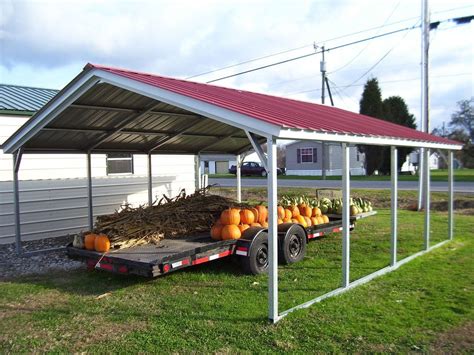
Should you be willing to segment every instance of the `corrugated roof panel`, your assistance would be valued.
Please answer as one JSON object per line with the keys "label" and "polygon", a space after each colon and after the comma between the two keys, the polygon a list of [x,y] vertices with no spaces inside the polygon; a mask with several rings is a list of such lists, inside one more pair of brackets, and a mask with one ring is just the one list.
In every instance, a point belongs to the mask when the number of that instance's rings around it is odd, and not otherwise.
{"label": "corrugated roof panel", "polygon": [[34,112],[39,110],[43,106],[52,98],[55,96],[58,90],[28,87],[4,84],[0,84],[0,110],[21,111],[27,111]]}
{"label": "corrugated roof panel", "polygon": [[309,130],[317,132],[326,132],[366,136],[373,136],[439,143],[458,144],[456,142],[428,134],[396,124],[332,107],[285,98],[188,81],[98,65],[89,64],[86,68],[94,68],[179,94],[246,115],[283,128]]}

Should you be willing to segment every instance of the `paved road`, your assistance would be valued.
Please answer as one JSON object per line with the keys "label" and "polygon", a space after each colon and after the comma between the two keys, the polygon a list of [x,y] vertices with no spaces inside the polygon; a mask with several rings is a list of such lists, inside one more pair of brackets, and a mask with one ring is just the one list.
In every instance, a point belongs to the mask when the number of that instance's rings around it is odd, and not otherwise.
{"label": "paved road", "polygon": [[[285,187],[307,187],[330,188],[341,188],[343,182],[339,180],[296,180],[278,180],[278,186]],[[361,181],[355,180],[351,182],[351,188],[372,189],[390,189],[391,186],[390,181]],[[455,182],[454,187],[455,192],[474,193],[474,182]],[[242,181],[242,187],[262,187],[266,186],[266,179],[260,179],[244,178]],[[231,187],[236,186],[236,180],[231,178],[209,178],[209,184],[218,184],[222,186]],[[414,181],[399,181],[398,186],[400,190],[418,190],[418,182]],[[439,191],[443,192],[447,191],[447,182],[441,182],[435,181],[431,183],[431,191]]]}

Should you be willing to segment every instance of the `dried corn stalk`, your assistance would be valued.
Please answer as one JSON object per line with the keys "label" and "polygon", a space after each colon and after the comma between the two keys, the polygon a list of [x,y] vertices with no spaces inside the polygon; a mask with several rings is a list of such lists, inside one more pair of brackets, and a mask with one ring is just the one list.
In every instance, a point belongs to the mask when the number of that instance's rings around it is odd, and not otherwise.
{"label": "dried corn stalk", "polygon": [[95,228],[96,232],[106,234],[110,239],[112,248],[125,248],[140,244],[153,243],[157,244],[162,238],[174,238],[192,235],[209,231],[211,225],[224,209],[239,205],[235,200],[207,193],[210,187],[206,187],[188,196],[183,188],[178,196],[170,198],[165,195],[151,206],[140,206],[134,209],[129,205],[123,205],[121,210],[109,215],[98,216]]}

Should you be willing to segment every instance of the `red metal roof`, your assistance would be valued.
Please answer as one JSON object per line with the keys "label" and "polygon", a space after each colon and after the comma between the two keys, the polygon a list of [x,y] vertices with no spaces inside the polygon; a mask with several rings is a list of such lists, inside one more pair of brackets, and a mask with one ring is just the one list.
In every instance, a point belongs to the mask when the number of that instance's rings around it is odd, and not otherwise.
{"label": "red metal roof", "polygon": [[268,123],[288,129],[299,129],[320,132],[366,136],[373,136],[447,144],[463,145],[461,143],[422,132],[389,122],[337,108],[318,104],[246,91],[195,82],[105,66],[92,64],[88,64],[85,69],[95,68],[179,94],[237,112]]}

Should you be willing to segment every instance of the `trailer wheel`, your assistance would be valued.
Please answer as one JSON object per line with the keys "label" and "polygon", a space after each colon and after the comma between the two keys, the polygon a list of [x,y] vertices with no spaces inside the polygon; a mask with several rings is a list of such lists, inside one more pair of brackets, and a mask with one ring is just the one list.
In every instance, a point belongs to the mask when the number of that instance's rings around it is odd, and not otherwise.
{"label": "trailer wheel", "polygon": [[302,228],[297,225],[295,225],[289,229],[285,236],[283,241],[281,250],[279,254],[281,264],[287,264],[296,263],[304,258],[306,251],[306,235]]}
{"label": "trailer wheel", "polygon": [[250,249],[247,257],[240,258],[243,271],[248,274],[258,275],[259,274],[268,272],[269,261],[268,238],[268,234],[265,232],[260,232],[255,238]]}

